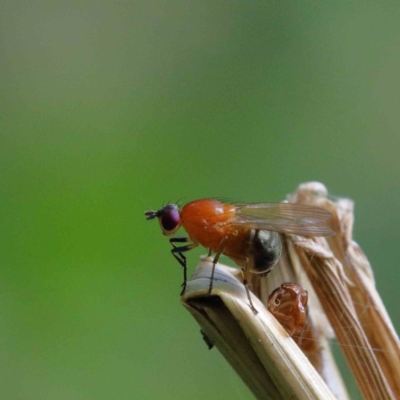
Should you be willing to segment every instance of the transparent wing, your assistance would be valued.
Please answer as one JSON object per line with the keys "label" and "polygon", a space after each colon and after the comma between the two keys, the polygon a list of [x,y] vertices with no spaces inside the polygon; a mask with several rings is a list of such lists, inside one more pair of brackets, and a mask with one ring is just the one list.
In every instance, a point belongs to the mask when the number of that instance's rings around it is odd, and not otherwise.
{"label": "transparent wing", "polygon": [[293,203],[256,203],[254,204],[234,204],[239,210],[231,222],[235,225],[247,226],[252,229],[259,229],[306,236],[330,236],[335,234],[327,225],[332,216],[329,212],[321,208],[305,205]]}

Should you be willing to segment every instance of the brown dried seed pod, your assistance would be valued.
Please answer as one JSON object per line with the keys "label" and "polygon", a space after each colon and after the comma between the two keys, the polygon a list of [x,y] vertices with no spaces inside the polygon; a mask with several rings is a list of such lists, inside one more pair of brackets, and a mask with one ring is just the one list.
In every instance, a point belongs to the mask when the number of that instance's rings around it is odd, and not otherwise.
{"label": "brown dried seed pod", "polygon": [[269,297],[268,304],[268,309],[281,324],[290,336],[293,336],[295,333],[303,330],[307,320],[307,312],[308,292],[299,285],[292,283],[283,283],[280,287],[274,290]]}

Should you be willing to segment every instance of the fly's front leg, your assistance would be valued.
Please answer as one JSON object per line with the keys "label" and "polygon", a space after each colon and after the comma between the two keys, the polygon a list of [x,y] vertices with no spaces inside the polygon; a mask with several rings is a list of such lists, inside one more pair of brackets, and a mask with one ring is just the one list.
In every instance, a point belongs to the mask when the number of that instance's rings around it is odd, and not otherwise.
{"label": "fly's front leg", "polygon": [[179,247],[175,245],[175,243],[179,243],[190,242],[190,239],[187,237],[175,237],[170,239],[170,242],[173,247],[171,251],[172,254],[177,260],[181,265],[182,267],[186,268],[186,258],[182,253],[191,249],[187,249],[188,246],[183,246]]}
{"label": "fly's front leg", "polygon": [[174,244],[177,243],[181,243],[190,242],[190,238],[186,237],[176,237],[170,239],[170,242],[173,247],[171,251],[172,254],[181,265],[183,269],[184,280],[182,286],[183,288],[180,295],[182,296],[186,290],[187,276],[187,263],[185,255],[183,253],[192,249],[199,245],[195,243],[191,243],[187,245],[179,247]]}

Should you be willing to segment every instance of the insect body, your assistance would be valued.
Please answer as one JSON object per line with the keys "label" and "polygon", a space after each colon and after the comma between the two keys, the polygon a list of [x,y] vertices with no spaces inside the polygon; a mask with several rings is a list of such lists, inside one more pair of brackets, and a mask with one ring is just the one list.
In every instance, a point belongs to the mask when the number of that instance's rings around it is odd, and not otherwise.
{"label": "insect body", "polygon": [[[169,240],[173,246],[172,253],[184,268],[183,294],[186,286],[186,258],[183,253],[197,246],[201,245],[209,250],[209,254],[216,253],[213,262],[214,268],[221,254],[228,256],[239,266],[244,269],[244,283],[248,293],[247,279],[249,273],[255,273],[261,276],[267,276],[279,260],[282,249],[280,234],[284,233],[308,236],[329,236],[334,234],[332,230],[324,224],[331,218],[331,214],[323,209],[316,207],[291,203],[249,203],[229,204],[213,199],[201,199],[186,204],[181,209],[175,204],[168,204],[157,211],[146,211],[147,220],[158,218],[163,234],[168,236],[173,234],[182,226],[187,232],[190,237],[174,237]],[[210,285],[210,294],[212,289],[214,269],[213,269]],[[190,243],[179,247],[177,243]]]}

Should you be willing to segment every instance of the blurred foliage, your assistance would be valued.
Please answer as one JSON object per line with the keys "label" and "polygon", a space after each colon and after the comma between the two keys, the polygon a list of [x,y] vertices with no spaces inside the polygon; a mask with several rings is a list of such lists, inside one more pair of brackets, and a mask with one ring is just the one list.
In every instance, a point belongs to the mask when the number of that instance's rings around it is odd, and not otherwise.
{"label": "blurred foliage", "polygon": [[[280,201],[302,181],[322,180],[333,194],[351,197],[356,201],[355,239],[361,244],[374,266],[378,287],[397,328],[400,324],[397,284],[400,278],[399,266],[395,262],[400,214],[396,212],[399,197],[400,139],[399,131],[400,5],[396,3],[330,3],[194,1],[5,1],[0,3],[0,202],[1,206],[0,277],[0,398],[9,400],[118,399],[251,399],[250,393],[215,351],[207,351],[193,320],[179,304],[181,272],[156,224],[145,222],[143,211],[161,206],[164,201],[219,196],[245,201]],[[190,265],[195,266],[200,250],[188,256]]]}

